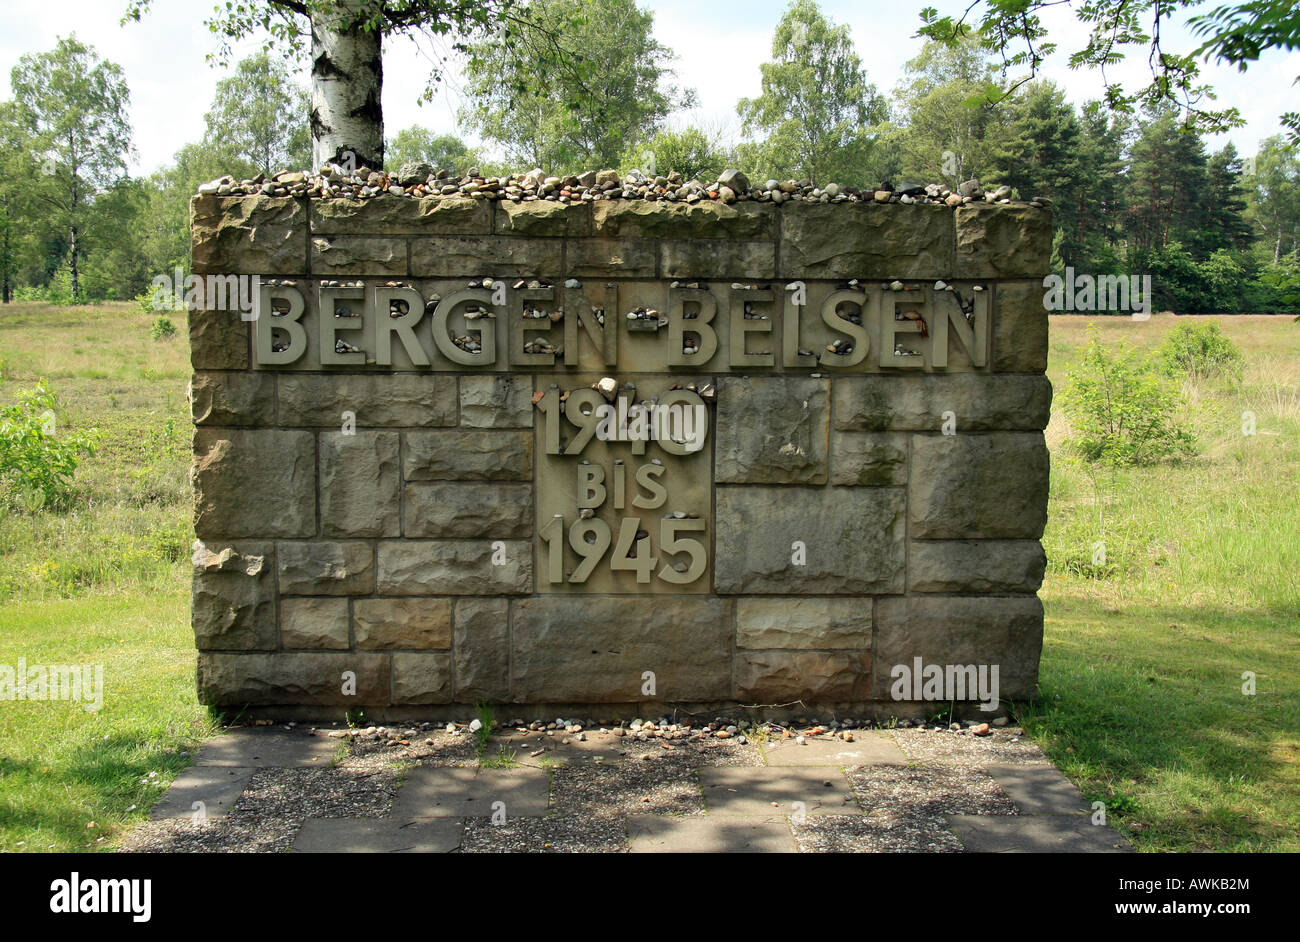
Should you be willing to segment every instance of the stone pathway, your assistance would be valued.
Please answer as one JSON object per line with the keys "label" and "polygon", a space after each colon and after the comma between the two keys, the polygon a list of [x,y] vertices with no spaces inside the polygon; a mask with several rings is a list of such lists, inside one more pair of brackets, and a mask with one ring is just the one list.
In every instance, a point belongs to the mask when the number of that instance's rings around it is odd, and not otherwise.
{"label": "stone pathway", "polygon": [[950,729],[854,730],[851,742],[833,734],[757,736],[764,741],[721,740],[697,729],[678,739],[639,738],[607,728],[573,732],[522,729],[497,731],[480,757],[469,730],[424,726],[356,732],[325,728],[240,728],[210,740],[153,811],[152,820],[126,836],[124,851],[463,852],[1017,852],[1114,852],[1132,849],[1113,828],[1091,824],[1091,809],[1079,792],[1019,730],[995,729],[987,737]]}

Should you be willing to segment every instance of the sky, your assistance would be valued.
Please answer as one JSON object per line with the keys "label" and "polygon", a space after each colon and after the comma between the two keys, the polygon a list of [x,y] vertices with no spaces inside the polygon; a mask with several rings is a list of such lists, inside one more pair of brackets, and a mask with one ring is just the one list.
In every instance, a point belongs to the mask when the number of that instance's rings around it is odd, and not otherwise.
{"label": "sky", "polygon": [[[118,25],[127,0],[5,0],[5,28],[0,37],[0,98],[10,97],[9,73],[22,55],[52,49],[60,37],[73,33],[123,69],[131,92],[130,114],[136,150],[130,171],[145,174],[167,163],[183,144],[200,139],[216,82],[229,71],[207,61],[218,45],[203,24],[216,0],[155,0],[141,23]],[[773,30],[787,4],[785,0],[752,0],[740,5],[709,0],[641,0],[655,13],[655,37],[675,52],[676,83],[697,90],[700,106],[669,118],[674,128],[694,123],[721,130],[729,142],[743,134],[734,109],[738,99],[761,93],[759,64],[768,59]],[[1237,106],[1248,124],[1207,141],[1212,150],[1231,140],[1243,155],[1254,154],[1261,139],[1280,132],[1278,117],[1300,101],[1300,52],[1271,52],[1244,73],[1211,63],[1203,67],[1204,78],[1217,89],[1220,105]],[[458,70],[453,68],[431,103],[419,104],[431,61],[446,51],[430,42],[392,36],[385,44],[383,105],[387,135],[415,123],[477,143],[475,136],[458,127],[455,115],[463,100]],[[865,0],[821,0],[822,12],[836,23],[847,24],[869,78],[884,93],[902,79],[904,63],[918,52],[919,4]],[[1082,42],[1080,26],[1063,5],[1044,12],[1044,23],[1061,50],[1041,73],[1061,85],[1076,104],[1102,95],[1101,77],[1094,72],[1069,70],[1062,60]],[[1129,87],[1137,87],[1146,67],[1144,56],[1115,72]],[[1178,24],[1166,31],[1168,48],[1184,52],[1196,43]],[[959,13],[967,2],[927,1],[944,13]],[[234,60],[259,49],[259,39],[236,46]],[[306,60],[299,65],[301,82],[308,84]]]}

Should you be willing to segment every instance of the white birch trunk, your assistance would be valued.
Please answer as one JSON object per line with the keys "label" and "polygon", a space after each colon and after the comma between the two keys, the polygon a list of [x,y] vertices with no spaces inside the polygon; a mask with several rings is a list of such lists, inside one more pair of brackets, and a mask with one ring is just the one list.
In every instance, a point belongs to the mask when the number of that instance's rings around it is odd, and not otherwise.
{"label": "white birch trunk", "polygon": [[350,169],[364,166],[377,170],[382,168],[383,154],[381,33],[377,30],[368,33],[352,26],[350,20],[361,3],[357,0],[340,0],[334,12],[316,15],[311,24],[312,47],[311,94],[312,165],[315,171],[328,162]]}

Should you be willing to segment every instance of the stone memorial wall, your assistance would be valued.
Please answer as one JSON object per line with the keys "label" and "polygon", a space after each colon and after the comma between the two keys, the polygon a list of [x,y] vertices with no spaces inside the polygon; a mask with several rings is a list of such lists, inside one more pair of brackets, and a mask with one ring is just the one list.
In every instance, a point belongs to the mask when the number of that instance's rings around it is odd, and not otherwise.
{"label": "stone memorial wall", "polygon": [[1001,702],[1034,693],[1044,620],[1039,600],[1048,481],[1047,317],[1041,301],[1052,233],[1047,209],[1024,204],[762,203],[372,198],[368,200],[202,195],[192,201],[194,272],[207,282],[206,308],[192,312],[195,523],[193,614],[202,701],[277,716],[334,716],[357,706],[373,717],[464,715],[467,703],[513,704],[512,716],[582,705],[582,715],[633,715],[648,703],[691,710],[755,704],[770,712],[834,709],[861,716],[929,714],[954,691],[923,686],[927,669],[993,669]]}

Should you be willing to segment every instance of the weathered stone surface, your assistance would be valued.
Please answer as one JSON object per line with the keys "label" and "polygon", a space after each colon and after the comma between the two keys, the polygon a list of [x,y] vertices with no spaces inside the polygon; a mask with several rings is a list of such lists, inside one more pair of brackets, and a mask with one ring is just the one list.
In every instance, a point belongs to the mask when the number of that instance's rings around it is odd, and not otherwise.
{"label": "weathered stone surface", "polygon": [[372,544],[363,541],[325,542],[282,542],[277,544],[278,582],[280,595],[364,595],[373,592],[375,579]]}
{"label": "weathered stone surface", "polygon": [[[847,489],[831,487],[807,488],[751,486],[718,486],[715,491],[717,520],[715,584],[718,593],[821,595],[896,593],[904,590],[904,497],[902,488]],[[802,544],[803,566],[795,563],[801,551],[795,544]]]}
{"label": "weathered stone surface", "polygon": [[392,654],[393,688],[393,702],[398,705],[421,705],[447,703],[451,701],[452,691],[451,657],[445,653],[399,653]]}
{"label": "weathered stone surface", "polygon": [[508,600],[499,598],[465,598],[456,600],[454,619],[454,664],[455,698],[460,703],[503,702],[509,699],[510,691],[509,669]]}
{"label": "weathered stone surface", "polygon": [[872,660],[870,652],[754,651],[737,651],[736,664],[736,699],[755,702],[774,702],[796,700],[812,702],[852,701],[868,699],[871,690]]}
{"label": "weathered stone surface", "polygon": [[[199,655],[198,674],[199,700],[204,704],[236,707],[289,705],[354,707],[387,705],[389,701],[390,668],[388,655],[373,653],[327,653],[283,652],[275,654],[248,654],[205,652]],[[355,674],[355,694],[345,694],[345,673]]]}
{"label": "weathered stone surface", "polygon": [[507,233],[524,236],[558,237],[563,236],[586,236],[591,234],[592,209],[588,203],[568,204],[545,200],[535,200],[524,202],[501,201],[496,204],[496,231],[503,234]]}
{"label": "weathered stone surface", "polygon": [[317,275],[381,275],[398,276],[407,274],[407,240],[383,236],[365,236],[337,235],[333,236],[313,236],[311,243],[311,271]]}
{"label": "weathered stone surface", "polygon": [[828,444],[830,380],[799,377],[723,377],[718,379],[715,480],[727,483],[825,483],[828,475]]}
{"label": "weathered stone surface", "polygon": [[348,600],[344,598],[311,598],[300,597],[283,599],[281,603],[281,640],[284,647],[291,649],[332,649],[345,650],[349,648],[349,629]]}
{"label": "weathered stone surface", "polygon": [[408,537],[453,538],[459,537],[502,538],[531,538],[533,521],[532,486],[523,484],[438,482],[425,484],[408,484],[405,489],[403,534]]}
{"label": "weathered stone surface", "polygon": [[311,201],[313,234],[387,235],[487,235],[492,229],[491,205],[484,201],[462,198],[436,200],[383,196],[362,201],[338,199]]}
{"label": "weathered stone surface", "polygon": [[242,370],[248,368],[250,362],[249,349],[250,323],[242,320],[239,312],[199,310],[188,312],[187,318],[192,367],[196,370]]}
{"label": "weathered stone surface", "polygon": [[570,239],[565,242],[566,260],[566,274],[580,278],[589,277],[617,276],[630,278],[655,276],[658,262],[658,245],[655,241],[622,239]]}
{"label": "weathered stone surface", "polygon": [[994,299],[992,369],[1002,372],[1041,373],[1046,370],[1048,358],[1048,312],[1044,304],[1044,290],[1041,280],[1026,282],[1004,282],[996,285]]}
{"label": "weathered stone surface", "polygon": [[661,276],[667,278],[749,278],[764,279],[776,277],[775,245],[771,241],[690,240],[689,241],[665,240],[660,244],[661,262]]}
{"label": "weathered stone surface", "polygon": [[242,372],[203,372],[194,374],[190,393],[192,417],[195,425],[234,426],[274,425],[275,412],[274,378],[266,374]]}
{"label": "weathered stone surface", "polygon": [[646,670],[654,673],[655,698],[674,700],[724,699],[730,695],[730,649],[732,602],[718,599],[658,596],[638,598],[633,605],[618,597],[541,597],[522,599],[513,604],[512,637],[512,696],[516,702],[545,701],[584,703],[643,701]]}
{"label": "weathered stone surface", "polygon": [[835,429],[850,431],[878,431],[887,430],[942,431],[951,411],[954,433],[991,430],[1039,430],[1045,428],[1050,415],[1051,385],[1044,375],[949,374],[945,375],[877,375],[836,378],[833,385]]}
{"label": "weathered stone surface", "polygon": [[[404,540],[380,542],[378,550],[379,593],[395,595],[475,595],[526,594],[532,591],[532,548],[530,543],[521,541],[504,541],[499,551],[487,540],[444,541]],[[493,557],[503,561],[498,565],[493,563]]]}
{"label": "weathered stone surface", "polygon": [[967,540],[963,541],[913,541],[909,546],[908,584],[910,592],[965,593],[1033,593],[1041,586],[1047,558],[1038,540]]}
{"label": "weathered stone surface", "polygon": [[1043,628],[1043,606],[1034,596],[989,597],[909,596],[876,600],[876,652],[874,694],[876,699],[890,699],[891,671],[897,664],[913,668],[914,658],[921,657],[923,665],[998,665],[998,695],[1002,701],[1035,695]]}
{"label": "weathered stone surface", "polygon": [[555,239],[507,237],[501,236],[471,237],[465,236],[411,240],[411,273],[418,277],[492,277],[553,275],[561,268],[561,243]]}
{"label": "weathered stone surface", "polygon": [[1050,211],[1025,205],[994,205],[983,203],[972,203],[956,208],[955,213],[956,244],[954,269],[947,273],[957,277],[1018,278],[1043,276],[1049,272],[1052,235]]}
{"label": "weathered stone surface", "polygon": [[601,201],[592,205],[592,217],[595,235],[606,237],[663,237],[679,239],[772,239],[775,231],[775,209],[774,205],[751,202],[731,204],[703,200],[695,204],[637,200],[633,201]]}
{"label": "weathered stone surface", "polygon": [[533,382],[529,375],[516,376],[464,376],[460,378],[460,423],[462,427],[485,428],[532,428],[534,408],[531,401]]}
{"label": "weathered stone surface", "polygon": [[193,558],[192,607],[192,626],[199,650],[273,650],[279,645],[275,618],[275,589],[272,576],[274,556],[269,545],[245,544],[207,546],[198,541]]}
{"label": "weathered stone surface", "polygon": [[782,207],[779,270],[781,278],[939,278],[952,276],[953,230],[951,210],[936,205],[789,203]]}
{"label": "weathered stone surface", "polygon": [[399,436],[396,432],[358,431],[352,434],[338,432],[324,433],[319,437],[321,530],[327,536],[366,537],[397,536],[400,532],[400,479]]}
{"label": "weathered stone surface", "polygon": [[451,604],[448,598],[419,598],[403,599],[381,598],[377,599],[356,599],[353,603],[353,622],[357,648],[364,649],[446,650],[451,645]]}
{"label": "weathered stone surface", "polygon": [[907,484],[908,437],[905,433],[836,431],[831,436],[831,464],[830,483],[840,485],[877,486]]}
{"label": "weathered stone surface", "polygon": [[197,196],[191,199],[190,210],[193,272],[198,275],[227,274],[293,275],[307,271],[306,210],[302,201],[294,198]]}
{"label": "weathered stone surface", "polygon": [[1042,536],[1046,518],[1050,458],[1041,432],[998,432],[979,435],[913,435],[909,493],[910,532],[913,539],[1019,538],[1037,540]]}
{"label": "weathered stone surface", "polygon": [[371,374],[303,374],[286,373],[278,377],[279,423],[286,426],[342,428],[348,418],[343,413],[351,413],[356,427],[447,426],[456,424],[456,378],[448,375],[410,374],[379,375]]}
{"label": "weathered stone surface", "polygon": [[840,649],[871,650],[872,601],[868,598],[741,598],[737,602],[737,644],[739,648],[760,649]]}
{"label": "weathered stone surface", "polygon": [[487,431],[464,429],[450,429],[445,431],[413,432],[406,433],[405,478],[409,481],[470,480],[507,481],[531,481],[533,473],[533,432]]}
{"label": "weathered stone surface", "polygon": [[269,430],[225,430],[198,428],[194,437],[195,534],[201,539],[228,537],[288,538],[313,536],[316,530],[315,443],[311,432]]}

